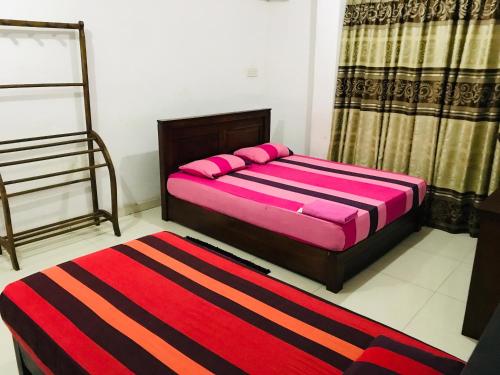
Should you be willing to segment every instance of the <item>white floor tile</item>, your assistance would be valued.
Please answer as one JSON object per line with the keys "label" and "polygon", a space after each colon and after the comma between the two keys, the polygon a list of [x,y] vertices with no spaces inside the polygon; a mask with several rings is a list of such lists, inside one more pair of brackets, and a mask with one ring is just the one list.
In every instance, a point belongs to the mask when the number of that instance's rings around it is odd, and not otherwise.
{"label": "white floor tile", "polygon": [[438,290],[438,294],[439,293],[455,298],[463,302],[467,301],[468,294],[472,272],[472,264],[461,263],[458,267],[445,281]]}
{"label": "white floor tile", "polygon": [[434,255],[438,255],[461,261],[475,249],[477,243],[477,239],[471,237],[467,234],[451,234],[441,230],[425,227],[419,232],[415,233],[403,242],[407,246],[412,246]]}
{"label": "white floor tile", "polygon": [[411,247],[415,246],[424,247],[431,247],[438,245],[445,245],[452,235],[446,232],[435,229],[428,227],[423,227],[419,232],[415,232],[403,241],[406,245],[404,246]]}
{"label": "white floor tile", "polygon": [[464,263],[468,264],[473,265],[475,257],[475,249],[468,254],[467,254],[463,260],[463,264]]}
{"label": "white floor tile", "polygon": [[10,332],[4,324],[0,324],[0,374],[11,375],[18,374],[17,366],[12,338]]}
{"label": "white floor tile", "polygon": [[44,269],[89,253],[100,249],[93,244],[93,236],[87,233],[74,232],[70,235],[66,235],[32,244],[19,248],[17,254],[21,269],[20,271],[13,271],[9,256],[5,252],[0,258],[0,285],[3,287],[8,283]]}
{"label": "white floor tile", "polygon": [[327,291],[325,286],[323,285],[317,290],[312,293],[316,295],[329,301],[339,305],[343,305],[343,303],[364,286],[370,280],[377,275],[377,272],[370,269],[366,269],[344,283],[343,289],[339,293],[334,293]]}
{"label": "white floor tile", "polygon": [[394,277],[434,291],[443,283],[458,266],[460,261],[449,258],[432,254],[422,251],[415,247],[405,249],[403,245],[399,245],[371,266],[371,268],[379,271],[386,275]]}
{"label": "white floor tile", "polygon": [[456,299],[436,293],[432,297],[424,307],[412,320],[404,330],[404,332],[460,358],[467,361],[476,344],[476,341],[461,334],[461,332],[465,310],[465,303]]}
{"label": "white floor tile", "polygon": [[359,279],[361,285],[353,292],[339,297],[330,292],[325,289],[315,292],[316,295],[371,318],[399,330],[403,329],[410,321],[415,314],[420,310],[431,296],[433,292],[429,290],[401,280],[380,273],[378,274],[367,274],[364,280]]}

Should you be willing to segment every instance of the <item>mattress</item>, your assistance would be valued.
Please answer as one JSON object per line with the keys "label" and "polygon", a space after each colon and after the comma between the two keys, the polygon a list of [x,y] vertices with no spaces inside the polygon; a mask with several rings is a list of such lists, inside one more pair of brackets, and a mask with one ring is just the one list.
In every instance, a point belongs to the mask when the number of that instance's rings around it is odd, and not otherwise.
{"label": "mattress", "polygon": [[[170,174],[167,184],[168,192],[175,197],[312,245],[333,251],[342,251],[351,247],[400,217],[423,202],[426,190],[426,181],[415,177],[329,161],[300,155],[292,155],[263,165],[251,164],[245,169],[211,180],[181,172]],[[358,212],[356,219],[342,225],[309,216],[297,212],[303,205],[316,200],[331,201],[356,208]]]}
{"label": "mattress", "polygon": [[7,286],[0,299],[1,316],[17,341],[44,373],[65,374],[161,374],[178,373],[195,374],[216,373],[339,374],[360,358],[376,337],[383,336],[433,355],[443,360],[456,361],[453,357],[401,333],[301,291],[168,232],[161,232],[85,256],[32,275]]}

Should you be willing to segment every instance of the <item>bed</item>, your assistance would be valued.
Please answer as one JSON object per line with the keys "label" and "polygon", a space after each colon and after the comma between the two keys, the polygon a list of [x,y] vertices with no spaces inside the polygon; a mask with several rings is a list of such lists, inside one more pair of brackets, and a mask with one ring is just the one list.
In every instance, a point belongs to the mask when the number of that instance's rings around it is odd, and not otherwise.
{"label": "bed", "polygon": [[[381,185],[388,184],[387,179],[398,179],[405,193],[392,201],[398,208],[394,210],[383,210],[372,198],[361,202],[360,209],[364,212],[354,232],[352,228],[340,228],[327,222],[306,218],[302,215],[265,204],[266,211],[257,211],[256,201],[249,205],[244,203],[245,197],[232,194],[229,204],[221,204],[222,194],[211,186],[198,187],[198,192],[192,188],[202,179],[186,181],[178,172],[178,167],[188,162],[223,153],[231,153],[238,149],[270,142],[270,109],[183,119],[158,121],[159,148],[162,214],[163,220],[172,220],[281,266],[325,284],[328,290],[335,292],[341,291],[344,282],[384,254],[409,235],[421,227],[421,205],[425,192],[425,185],[423,181],[405,176],[339,164],[335,169],[344,169],[341,174],[349,182],[361,184],[360,180],[366,180],[363,174],[372,173],[371,181]],[[273,168],[282,168],[285,163],[288,170],[293,167],[297,174],[305,168],[303,164],[314,164],[317,168],[315,174],[330,173],[320,170],[322,165],[329,162],[296,155],[270,163]],[[247,175],[246,180],[266,173],[260,169],[267,167],[253,165],[246,170],[238,173]],[[347,199],[352,198],[350,192],[344,188],[340,195]],[[298,177],[294,189],[308,183]],[[233,204],[239,204],[237,208],[220,210]],[[302,198],[294,198],[297,204]],[[299,232],[292,228],[303,228]],[[397,218],[392,214],[397,211]],[[267,222],[267,227],[261,223]]]}
{"label": "bed", "polygon": [[[331,251],[340,252],[348,249],[374,234],[421,204],[427,187],[424,181],[417,178],[332,162],[300,155],[291,155],[263,164],[250,164],[244,169],[235,171],[214,179],[209,179],[181,171],[170,175],[167,181],[167,190],[169,195],[283,235],[301,242]],[[299,212],[308,202],[320,207],[331,202],[343,203],[356,211],[356,218],[345,223],[340,223]],[[335,209],[345,207],[334,205]]]}
{"label": "bed", "polygon": [[385,371],[411,370],[415,373],[458,374],[464,367],[463,361],[401,333],[297,289],[169,232],[160,232],[82,257],[39,272],[7,286],[0,297],[0,313],[13,336],[21,374],[89,374],[250,373],[340,374],[345,371],[351,374],[369,374],[366,369]]}

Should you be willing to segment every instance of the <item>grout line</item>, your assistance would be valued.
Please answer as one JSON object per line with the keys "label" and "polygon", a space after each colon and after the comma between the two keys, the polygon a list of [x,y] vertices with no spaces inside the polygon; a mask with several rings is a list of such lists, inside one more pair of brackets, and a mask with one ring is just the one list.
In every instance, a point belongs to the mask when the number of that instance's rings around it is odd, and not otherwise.
{"label": "grout line", "polygon": [[422,305],[413,315],[409,320],[402,330],[404,332],[409,326],[420,312],[427,306],[430,301],[434,296],[437,292],[433,292],[433,293]]}
{"label": "grout line", "polygon": [[436,295],[437,293],[440,297],[441,296],[453,299],[454,300],[462,303],[466,305],[467,302],[459,299],[455,297],[445,294],[441,292],[436,291]]}
{"label": "grout line", "polygon": [[470,266],[472,267],[474,264],[475,258],[475,254],[473,259],[472,262],[466,260],[470,254],[468,254],[463,258],[465,259],[462,259],[461,263],[465,265]]}
{"label": "grout line", "polygon": [[461,262],[455,259],[452,259],[448,257],[440,256],[436,254],[432,255],[437,256],[445,259],[449,261],[450,259],[458,263],[452,268],[449,275],[438,285],[438,287],[434,290],[432,289],[418,284],[412,281],[403,279],[403,278],[396,276],[386,272],[385,269],[388,267],[384,267],[384,269],[380,270],[376,270],[377,275],[379,272],[385,276],[388,276],[403,282],[409,283],[415,286],[428,290],[432,292],[436,292],[442,285],[451,275],[452,273],[456,271],[461,264]]}
{"label": "grout line", "polygon": [[434,290],[430,288],[417,284],[414,282],[389,274],[382,271],[380,271],[376,273],[378,274],[379,273],[384,275],[384,276],[392,278],[403,282],[419,288],[424,289],[433,293],[434,293],[438,290]]}
{"label": "grout line", "polygon": [[310,293],[312,294],[317,292],[323,288],[320,284],[320,286],[317,286],[319,287],[309,292]]}
{"label": "grout line", "polygon": [[442,281],[440,285],[437,287],[436,292],[438,292],[441,287],[446,283],[446,281],[450,279],[453,274],[457,271],[461,264],[460,262],[459,262],[446,278]]}
{"label": "grout line", "polygon": [[419,247],[418,245],[414,245],[411,247],[417,250],[417,251],[425,253],[426,255],[430,255],[439,257],[460,262],[464,261],[463,260],[467,255],[464,256],[460,258],[441,254],[437,254],[430,250],[425,250],[425,248],[423,247]]}

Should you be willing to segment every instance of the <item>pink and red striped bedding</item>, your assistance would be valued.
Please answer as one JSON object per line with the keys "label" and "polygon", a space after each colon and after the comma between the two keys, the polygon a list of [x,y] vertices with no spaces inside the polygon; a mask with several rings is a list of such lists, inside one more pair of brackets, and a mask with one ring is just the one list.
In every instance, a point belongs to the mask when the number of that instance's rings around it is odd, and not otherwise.
{"label": "pink and red striped bedding", "polygon": [[[208,180],[180,172],[172,174],[168,179],[167,186],[169,193],[178,198],[279,233],[303,242],[334,251],[341,251],[351,247],[400,217],[423,202],[426,189],[425,181],[419,178],[324,160],[300,155],[294,155],[273,161],[264,165],[252,164],[244,170],[230,173],[215,180]],[[334,202],[358,209],[357,218],[343,225],[301,214],[297,212],[303,205],[317,200]]]}
{"label": "pink and red striped bedding", "polygon": [[245,160],[259,164],[266,164],[267,162],[293,154],[287,147],[281,144],[271,143],[267,143],[257,146],[244,148],[237,150],[233,154],[244,159]]}
{"label": "pink and red striped bedding", "polygon": [[236,156],[227,154],[219,155],[200,160],[194,161],[178,168],[183,171],[190,174],[211,179],[216,178],[233,171],[244,169],[246,165],[244,160]]}

